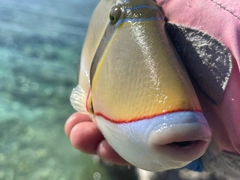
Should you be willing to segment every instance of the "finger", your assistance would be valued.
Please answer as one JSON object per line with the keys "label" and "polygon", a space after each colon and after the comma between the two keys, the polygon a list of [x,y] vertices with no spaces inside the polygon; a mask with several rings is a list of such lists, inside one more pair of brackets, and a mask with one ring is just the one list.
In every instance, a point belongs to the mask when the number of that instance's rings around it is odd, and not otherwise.
{"label": "finger", "polygon": [[64,129],[67,136],[69,137],[71,131],[73,127],[77,124],[81,122],[83,122],[87,121],[87,122],[91,121],[90,117],[88,115],[82,114],[78,112],[77,112],[73,114],[68,118],[68,119],[65,124],[65,125]]}
{"label": "finger", "polygon": [[70,132],[70,135],[69,135],[71,143],[72,143],[73,147],[85,153],[92,154],[96,154],[97,148],[99,144],[104,138],[102,134],[95,124],[93,122],[85,121],[86,122],[81,122],[75,125]]}
{"label": "finger", "polygon": [[119,155],[108,143],[106,140],[103,140],[99,145],[97,149],[97,153],[100,158],[107,161],[115,164],[124,165],[131,165]]}

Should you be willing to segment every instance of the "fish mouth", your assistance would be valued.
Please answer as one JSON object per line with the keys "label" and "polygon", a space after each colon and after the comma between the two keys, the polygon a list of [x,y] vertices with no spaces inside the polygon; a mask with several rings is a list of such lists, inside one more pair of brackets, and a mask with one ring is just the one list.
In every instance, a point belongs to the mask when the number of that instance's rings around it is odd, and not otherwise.
{"label": "fish mouth", "polygon": [[173,169],[182,168],[202,155],[206,150],[211,139],[211,130],[206,120],[201,112],[186,111],[182,112],[176,112],[162,115],[149,119],[134,122],[117,124],[109,121],[100,116],[96,116],[96,121],[100,129],[111,146],[126,160],[130,163],[139,168],[155,172]]}
{"label": "fish mouth", "polygon": [[174,160],[172,161],[177,161],[188,162],[192,161],[202,156],[205,152],[206,151],[209,144],[209,142],[205,141],[198,140],[196,141],[187,141],[187,143],[185,142],[180,142],[182,145],[182,143],[186,145],[182,146],[180,146],[176,143],[172,143],[165,145],[163,145],[159,147],[154,147],[159,151],[165,154],[165,156],[170,158],[169,161]]}
{"label": "fish mouth", "polygon": [[178,124],[165,125],[158,129],[152,132],[149,137],[149,142],[155,152],[163,154],[171,161],[181,161],[183,162],[192,161],[198,158],[204,154],[211,140],[211,131],[210,127],[206,124],[198,121],[194,122],[187,122]]}

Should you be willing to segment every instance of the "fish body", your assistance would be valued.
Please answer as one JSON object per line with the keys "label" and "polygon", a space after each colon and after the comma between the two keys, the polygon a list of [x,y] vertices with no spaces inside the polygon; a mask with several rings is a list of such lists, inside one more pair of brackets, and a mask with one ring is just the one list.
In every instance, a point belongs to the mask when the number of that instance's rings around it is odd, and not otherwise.
{"label": "fish body", "polygon": [[156,3],[151,0],[101,0],[94,12],[91,20],[82,52],[78,86],[74,88],[71,97],[71,103],[76,110],[90,115],[112,147],[124,158],[130,163],[140,168],[152,171],[162,171],[177,168],[181,168],[199,157],[206,151],[211,137],[211,131],[206,120],[203,115],[198,100],[188,77],[165,31],[165,27],[164,14],[161,8]]}

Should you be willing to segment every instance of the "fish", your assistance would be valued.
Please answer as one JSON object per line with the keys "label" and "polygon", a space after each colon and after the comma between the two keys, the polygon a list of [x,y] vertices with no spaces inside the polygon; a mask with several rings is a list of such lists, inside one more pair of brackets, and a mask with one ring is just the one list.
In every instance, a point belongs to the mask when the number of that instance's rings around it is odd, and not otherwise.
{"label": "fish", "polygon": [[78,84],[73,90],[71,94],[70,99],[73,108],[82,113],[89,115],[100,130],[108,142],[115,150],[121,156],[128,162],[137,167],[149,171],[156,172],[179,168],[183,167],[202,156],[205,152],[211,140],[212,135],[211,130],[204,116],[196,94],[184,67],[167,34],[165,28],[165,18],[164,13],[161,7],[151,0],[100,0],[92,15],[83,47],[80,62],[80,68],[78,76]]}

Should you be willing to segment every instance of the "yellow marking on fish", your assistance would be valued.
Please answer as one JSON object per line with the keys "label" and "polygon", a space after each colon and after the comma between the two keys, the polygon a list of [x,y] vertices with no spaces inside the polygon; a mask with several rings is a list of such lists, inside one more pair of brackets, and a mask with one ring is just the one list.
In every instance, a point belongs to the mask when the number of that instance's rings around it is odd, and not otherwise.
{"label": "yellow marking on fish", "polygon": [[197,111],[201,109],[198,102],[192,102],[191,97],[192,87],[185,86],[191,82],[186,81],[187,75],[179,68],[182,68],[177,59],[174,55],[176,55],[174,51],[169,50],[168,40],[165,33],[160,33],[161,28],[155,20],[135,23],[125,22],[116,30],[109,43],[98,65],[92,84],[92,96],[94,109],[95,113],[100,114],[116,122],[122,121],[126,122],[130,121],[143,119],[145,117],[151,117],[169,112],[184,110],[188,110]]}
{"label": "yellow marking on fish", "polygon": [[[186,110],[191,111],[200,111],[201,109],[195,93],[187,75],[165,31],[162,9],[153,2],[144,0],[132,1],[118,1],[115,6],[113,1],[106,1],[102,0],[94,12],[89,28],[84,46],[82,51],[81,66],[79,77],[79,90],[82,94],[80,100],[85,99],[85,102],[77,103],[76,108],[96,115],[100,115],[114,122],[128,122],[142,119],[148,117],[152,117],[170,112]],[[122,22],[116,26],[114,31],[112,26],[119,21],[115,21],[110,27],[109,13],[112,6],[117,8],[117,16]],[[94,62],[94,66],[90,76],[90,68]]]}

